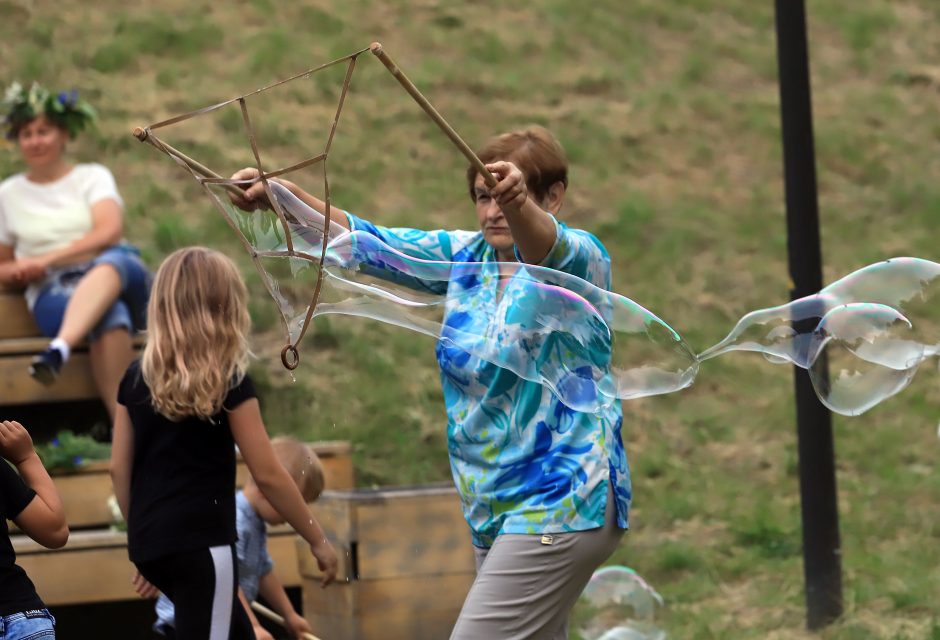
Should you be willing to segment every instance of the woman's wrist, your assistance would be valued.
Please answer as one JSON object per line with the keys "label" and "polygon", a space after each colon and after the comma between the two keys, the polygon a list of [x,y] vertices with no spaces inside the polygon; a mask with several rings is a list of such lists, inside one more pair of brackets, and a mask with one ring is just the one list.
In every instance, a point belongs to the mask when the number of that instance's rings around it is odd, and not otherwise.
{"label": "woman's wrist", "polygon": [[30,450],[30,451],[20,456],[20,460],[15,460],[8,458],[11,463],[22,473],[22,467],[31,465],[32,464],[38,464],[42,467],[42,462],[34,448]]}

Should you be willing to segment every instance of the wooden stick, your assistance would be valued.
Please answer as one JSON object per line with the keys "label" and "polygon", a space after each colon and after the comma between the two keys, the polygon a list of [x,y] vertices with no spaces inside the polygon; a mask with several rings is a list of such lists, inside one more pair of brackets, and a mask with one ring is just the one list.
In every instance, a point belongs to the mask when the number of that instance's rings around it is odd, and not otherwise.
{"label": "wooden stick", "polygon": [[[210,169],[158,138],[151,132],[147,129],[138,127],[134,129],[133,135],[141,142],[147,142],[159,150],[164,152],[180,160],[195,172],[206,178],[221,179],[223,178]],[[244,196],[244,191],[232,184],[222,184],[223,188],[238,196]]]}
{"label": "wooden stick", "polygon": [[494,176],[487,170],[482,162],[473,151],[430,103],[384,51],[381,43],[375,42],[370,46],[370,51],[378,58],[412,97],[450,139],[483,177],[487,186],[493,187],[497,182]]}
{"label": "wooden stick", "polygon": [[[255,601],[251,603],[251,608],[257,613],[280,625],[286,629],[286,622],[284,618],[270,609]],[[300,636],[305,640],[321,640],[312,634],[303,631]]]}

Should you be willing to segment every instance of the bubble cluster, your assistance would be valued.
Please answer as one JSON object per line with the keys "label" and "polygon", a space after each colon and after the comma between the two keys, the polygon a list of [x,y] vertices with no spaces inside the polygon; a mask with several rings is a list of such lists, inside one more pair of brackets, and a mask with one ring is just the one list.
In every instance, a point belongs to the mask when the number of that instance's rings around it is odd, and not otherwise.
{"label": "bubble cluster", "polygon": [[667,634],[657,626],[656,618],[664,603],[661,595],[631,568],[622,566],[606,566],[595,571],[582,593],[576,605],[573,616],[579,633],[584,640],[665,640]]}
{"label": "bubble cluster", "polygon": [[[675,392],[692,384],[703,361],[734,351],[760,352],[772,364],[790,363],[808,370],[819,399],[832,410],[843,415],[858,415],[905,388],[925,360],[940,354],[940,264],[917,258],[896,258],[865,267],[833,283],[815,295],[746,314],[722,341],[697,355],[674,328],[633,300],[597,287],[574,275],[522,263],[456,263],[421,260],[397,251],[365,231],[349,231],[333,221],[325,231],[325,217],[273,180],[270,188],[285,217],[270,211],[245,212],[232,205],[220,184],[205,185],[230,224],[244,238],[278,307],[291,345],[299,341],[312,317],[337,314],[372,318],[434,337],[448,348],[457,349],[550,388],[565,404],[579,411],[598,412],[616,401]],[[454,321],[449,311],[456,303],[467,304],[493,320],[482,329],[473,329]],[[319,303],[311,311],[309,291],[320,280]]]}
{"label": "bubble cluster", "polygon": [[790,363],[808,370],[817,396],[832,411],[845,415],[858,415],[905,389],[924,360],[940,354],[940,264],[917,258],[901,257],[873,264],[847,275],[817,293],[780,306],[754,311],[744,316],[721,342],[699,354],[699,361],[735,351],[761,352],[771,362]]}

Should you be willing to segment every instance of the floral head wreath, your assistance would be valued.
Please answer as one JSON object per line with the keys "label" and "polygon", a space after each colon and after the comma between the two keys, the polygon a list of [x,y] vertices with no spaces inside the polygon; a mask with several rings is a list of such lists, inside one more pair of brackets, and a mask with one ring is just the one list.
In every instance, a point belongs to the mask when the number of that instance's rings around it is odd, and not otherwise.
{"label": "floral head wreath", "polygon": [[19,82],[13,82],[5,91],[1,105],[4,115],[3,124],[6,129],[6,138],[14,139],[20,127],[41,115],[45,115],[50,121],[68,131],[73,138],[98,116],[90,104],[79,98],[77,90],[63,91],[55,95],[35,81],[27,91]]}

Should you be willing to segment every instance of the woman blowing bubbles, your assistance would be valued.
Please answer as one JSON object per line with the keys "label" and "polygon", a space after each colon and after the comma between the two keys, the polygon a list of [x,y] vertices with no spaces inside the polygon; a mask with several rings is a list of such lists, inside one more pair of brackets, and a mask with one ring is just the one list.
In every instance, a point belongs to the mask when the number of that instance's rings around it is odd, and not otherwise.
{"label": "woman blowing bubbles", "polygon": [[7,139],[16,140],[27,170],[0,182],[0,284],[25,289],[26,301],[42,332],[53,339],[48,348],[33,358],[29,373],[44,385],[52,384],[75,346],[89,339],[92,374],[107,411],[113,417],[118,384],[133,355],[130,333],[143,328],[151,277],[133,247],[123,243],[123,204],[110,170],[99,164],[71,164],[64,155],[68,141],[94,119],[94,111],[73,92],[54,95],[36,83],[26,90],[16,82],[7,89],[2,105]]}
{"label": "woman blowing bubbles", "polygon": [[[568,614],[591,574],[614,551],[626,527],[632,487],[621,437],[622,414],[619,401],[597,414],[577,412],[563,404],[549,389],[440,341],[436,348],[447,413],[448,446],[453,474],[472,536],[478,573],[453,632],[452,639],[566,639]],[[482,279],[455,278],[448,282],[413,281],[412,285],[449,296],[444,324],[480,336],[493,321],[501,288],[512,285],[501,279],[495,263],[519,262],[543,266],[578,276],[604,289],[610,289],[610,259],[602,244],[590,233],[570,228],[556,220],[566,194],[568,164],[562,147],[546,129],[535,127],[496,136],[477,152],[498,183],[490,189],[473,166],[467,170],[467,183],[480,231],[427,231],[379,226],[333,208],[333,218],[342,226],[374,235],[392,248],[419,259],[459,263],[484,262]],[[252,185],[235,204],[247,210],[268,206],[261,182]],[[281,183],[313,208],[323,212],[326,204],[289,181]],[[232,178],[251,180],[259,175],[255,169],[243,169]],[[516,343],[499,346],[506,349],[527,348]],[[464,295],[472,287],[475,298]],[[388,275],[401,282],[400,274]]]}

